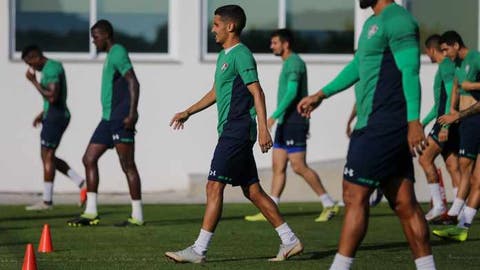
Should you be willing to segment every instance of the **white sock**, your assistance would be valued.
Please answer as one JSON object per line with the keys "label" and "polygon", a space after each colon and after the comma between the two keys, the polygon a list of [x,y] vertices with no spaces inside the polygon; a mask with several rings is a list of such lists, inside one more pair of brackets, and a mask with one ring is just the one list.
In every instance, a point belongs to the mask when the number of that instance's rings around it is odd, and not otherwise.
{"label": "white sock", "polygon": [[432,184],[428,184],[430,191],[432,197],[433,207],[438,209],[440,208],[444,208],[444,204],[442,198],[440,189],[440,185],[438,183],[434,183]]}
{"label": "white sock", "polygon": [[84,213],[90,215],[95,215],[95,217],[98,213],[97,212],[97,193],[93,192],[87,192],[87,203],[86,208]]}
{"label": "white sock", "polygon": [[140,200],[132,200],[131,203],[132,208],[131,217],[138,220],[143,222],[143,216],[142,201]]}
{"label": "white sock", "polygon": [[79,187],[81,188],[81,184],[82,186],[84,182],[84,179],[76,173],[73,169],[69,169],[67,172],[68,177]]}
{"label": "white sock", "polygon": [[44,202],[52,202],[53,192],[53,182],[44,182],[44,186],[43,199]]}
{"label": "white sock", "polygon": [[417,270],[434,270],[436,269],[435,264],[433,259],[433,255],[430,255],[422,257],[416,259],[415,262]]}
{"label": "white sock", "polygon": [[452,189],[453,197],[454,198],[456,198],[457,197],[458,189],[459,188],[455,187]]}
{"label": "white sock", "polygon": [[332,270],[349,270],[353,262],[353,258],[347,257],[337,253],[332,264],[329,269]]}
{"label": "white sock", "polygon": [[320,194],[319,198],[324,208],[325,207],[331,207],[335,205],[335,203],[331,197],[330,197],[328,193],[325,193],[321,195]]}
{"label": "white sock", "polygon": [[269,195],[269,196],[278,207],[280,200],[280,198],[279,197],[275,197],[271,195]]}
{"label": "white sock", "polygon": [[275,229],[281,239],[283,245],[290,245],[297,242],[299,240],[290,228],[286,222],[276,228]]}
{"label": "white sock", "polygon": [[457,198],[455,198],[453,203],[450,208],[450,209],[447,214],[450,216],[458,216],[460,211],[464,205],[465,203],[465,201],[461,199]]}
{"label": "white sock", "polygon": [[205,255],[207,251],[208,247],[212,237],[213,237],[213,233],[205,230],[201,229],[198,237],[193,246],[194,251],[198,254],[203,255]]}
{"label": "white sock", "polygon": [[464,209],[463,214],[457,225],[457,227],[464,228],[468,228],[470,227],[477,212],[477,210],[473,208],[466,206]]}

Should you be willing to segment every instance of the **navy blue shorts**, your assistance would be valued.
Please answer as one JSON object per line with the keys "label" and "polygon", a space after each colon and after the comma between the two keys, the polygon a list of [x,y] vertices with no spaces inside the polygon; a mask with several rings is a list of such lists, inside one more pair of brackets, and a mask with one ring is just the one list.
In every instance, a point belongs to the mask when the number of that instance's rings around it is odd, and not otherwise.
{"label": "navy blue shorts", "polygon": [[41,146],[47,148],[56,149],[60,143],[62,137],[65,131],[69,124],[70,118],[68,117],[57,117],[55,118],[47,118],[42,120],[42,128],[40,136],[41,140]]}
{"label": "navy blue shorts", "polygon": [[461,121],[459,129],[460,133],[460,145],[459,156],[469,158],[475,160],[480,152],[480,115],[473,115],[466,118]]}
{"label": "navy blue shorts", "polygon": [[307,143],[306,143],[308,136],[309,129],[309,125],[301,124],[279,124],[276,129],[274,143],[273,147],[285,150],[288,154],[298,152],[305,152]]}
{"label": "navy blue shorts", "polygon": [[413,163],[407,140],[407,130],[406,128],[395,131],[390,131],[374,130],[365,128],[361,130],[355,130],[352,134],[349,147],[346,164],[344,168],[344,179],[355,184],[376,188],[384,184],[384,182],[396,178],[404,178],[415,182]]}
{"label": "navy blue shorts", "polygon": [[459,128],[458,124],[452,124],[449,128],[448,136],[448,140],[445,142],[440,142],[439,139],[439,134],[442,127],[442,125],[438,123],[435,123],[429,134],[429,135],[442,150],[442,155],[445,156],[451,153],[458,153],[459,149],[460,136],[459,133]]}
{"label": "navy blue shorts", "polygon": [[99,144],[106,145],[110,148],[113,148],[114,145],[120,143],[134,143],[135,131],[133,130],[128,130],[124,128],[123,120],[104,120],[102,119],[95,130],[90,141],[90,144]]}
{"label": "navy blue shorts", "polygon": [[211,164],[208,180],[216,181],[235,186],[247,186],[259,182],[258,174],[252,148],[253,148],[254,142],[247,140],[242,140],[226,137],[220,137],[217,144]]}

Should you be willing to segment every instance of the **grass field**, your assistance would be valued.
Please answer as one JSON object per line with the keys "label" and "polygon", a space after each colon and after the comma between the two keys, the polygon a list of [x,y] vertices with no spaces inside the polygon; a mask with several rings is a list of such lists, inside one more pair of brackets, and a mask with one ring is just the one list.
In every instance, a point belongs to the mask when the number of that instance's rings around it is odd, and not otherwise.
{"label": "grass field", "polygon": [[[46,213],[29,213],[24,211],[22,206],[0,206],[0,269],[21,269],[26,245],[31,242],[37,247],[43,224],[50,224],[55,252],[48,254],[36,254],[38,269],[214,269],[327,269],[335,253],[341,225],[341,218],[337,217],[330,222],[321,224],[312,222],[318,213],[318,203],[284,203],[280,207],[288,222],[301,238],[305,245],[305,250],[302,255],[286,262],[272,263],[265,260],[275,255],[278,249],[279,241],[275,231],[266,223],[251,223],[243,220],[243,215],[254,213],[255,209],[250,204],[227,204],[224,208],[224,215],[211,244],[205,265],[174,264],[163,257],[165,251],[180,249],[192,244],[199,231],[203,209],[203,205],[145,205],[145,212],[148,224],[140,228],[121,228],[113,227],[114,223],[121,221],[129,215],[130,206],[102,205],[99,209],[102,219],[98,227],[70,228],[66,226],[66,220],[78,213],[79,209],[73,206],[58,206],[53,210]],[[386,204],[372,209],[369,230],[354,263],[354,269],[415,269],[411,255],[398,222]],[[470,233],[468,241],[463,243],[445,242],[432,236],[431,240],[438,269],[480,269],[480,225],[477,219]]]}

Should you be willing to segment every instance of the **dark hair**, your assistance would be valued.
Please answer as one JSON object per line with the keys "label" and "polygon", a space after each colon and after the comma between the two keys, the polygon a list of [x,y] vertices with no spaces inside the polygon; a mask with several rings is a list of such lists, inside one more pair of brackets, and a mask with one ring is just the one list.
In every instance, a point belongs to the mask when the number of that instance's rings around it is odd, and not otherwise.
{"label": "dark hair", "polygon": [[34,52],[36,52],[40,55],[38,56],[43,56],[42,50],[36,45],[34,44],[30,45],[29,45],[23,48],[22,52],[21,57],[23,60],[29,53]]}
{"label": "dark hair", "polygon": [[107,33],[110,38],[113,38],[114,32],[112,24],[107,20],[103,19],[102,19],[98,21],[91,27],[91,30],[96,29],[98,29],[106,33]]}
{"label": "dark hair", "polygon": [[273,32],[270,36],[271,38],[275,37],[279,37],[280,41],[283,42],[288,42],[291,50],[294,46],[294,36],[292,31],[288,29],[284,28],[282,29],[278,29]]}
{"label": "dark hair", "polygon": [[234,22],[235,26],[235,33],[240,34],[244,28],[246,24],[246,16],[244,11],[240,6],[236,5],[226,5],[220,7],[215,10],[214,15],[218,15],[224,19],[229,20]]}
{"label": "dark hair", "polygon": [[441,37],[440,44],[445,43],[450,46],[452,46],[456,43],[458,43],[460,47],[461,48],[465,47],[465,45],[462,38],[456,31],[451,30],[444,33],[443,33]]}
{"label": "dark hair", "polygon": [[428,48],[433,48],[439,51],[441,51],[440,44],[441,36],[437,34],[431,34],[425,41],[425,47]]}

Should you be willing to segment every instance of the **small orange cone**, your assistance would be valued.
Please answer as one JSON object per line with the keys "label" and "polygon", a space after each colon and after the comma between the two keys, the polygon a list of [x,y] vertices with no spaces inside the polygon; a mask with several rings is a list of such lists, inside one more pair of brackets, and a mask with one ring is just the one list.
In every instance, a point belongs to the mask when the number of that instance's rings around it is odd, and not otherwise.
{"label": "small orange cone", "polygon": [[37,267],[36,262],[34,249],[32,244],[30,243],[28,243],[26,248],[22,270],[37,270]]}
{"label": "small orange cone", "polygon": [[42,232],[38,248],[38,252],[44,253],[48,253],[53,251],[52,241],[51,238],[50,229],[48,224],[44,224]]}

